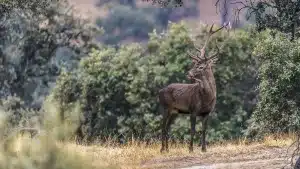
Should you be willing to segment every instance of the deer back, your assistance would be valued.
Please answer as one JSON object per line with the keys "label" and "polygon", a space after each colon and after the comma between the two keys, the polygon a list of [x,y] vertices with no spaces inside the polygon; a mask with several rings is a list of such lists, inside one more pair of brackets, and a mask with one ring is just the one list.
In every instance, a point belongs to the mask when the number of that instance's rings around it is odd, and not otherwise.
{"label": "deer back", "polygon": [[198,95],[200,89],[199,86],[201,84],[196,83],[192,84],[176,83],[172,83],[159,91],[159,99],[161,103],[170,109],[175,109],[180,110],[184,112],[188,112],[193,108],[195,104],[194,102],[198,100],[199,100]]}

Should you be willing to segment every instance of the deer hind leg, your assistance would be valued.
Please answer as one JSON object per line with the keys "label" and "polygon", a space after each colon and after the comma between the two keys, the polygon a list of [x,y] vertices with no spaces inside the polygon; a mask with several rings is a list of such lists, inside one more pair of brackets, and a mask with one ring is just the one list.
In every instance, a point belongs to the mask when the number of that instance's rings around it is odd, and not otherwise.
{"label": "deer hind leg", "polygon": [[167,125],[169,118],[170,115],[168,114],[170,114],[168,110],[169,109],[165,109],[167,108],[161,106],[160,109],[161,112],[163,116],[161,128],[162,132],[161,138],[162,144],[161,150],[160,151],[161,153],[165,151],[166,150],[166,146],[167,130]]}
{"label": "deer hind leg", "polygon": [[173,114],[169,113],[169,114],[166,126],[166,139],[165,143],[166,151],[169,152],[168,141],[169,143],[169,137],[170,127],[172,123],[173,123],[177,116],[177,114]]}
{"label": "deer hind leg", "polygon": [[190,139],[189,151],[190,153],[193,152],[193,143],[195,132],[196,118],[196,116],[192,114],[191,114],[190,118],[191,126],[191,139],[190,137],[191,141]]}
{"label": "deer hind leg", "polygon": [[208,119],[208,115],[207,115],[203,117],[202,122],[202,136],[201,140],[202,138],[201,142],[202,148],[201,147],[202,152],[206,152],[207,151],[206,146],[206,133],[207,127],[208,123],[207,125]]}

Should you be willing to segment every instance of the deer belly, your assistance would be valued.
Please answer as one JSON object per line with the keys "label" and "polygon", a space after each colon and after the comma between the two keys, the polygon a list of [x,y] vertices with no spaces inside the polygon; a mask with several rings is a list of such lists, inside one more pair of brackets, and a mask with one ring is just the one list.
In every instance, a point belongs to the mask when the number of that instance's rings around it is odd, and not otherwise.
{"label": "deer belly", "polygon": [[187,103],[183,102],[176,102],[173,106],[174,108],[180,111],[187,112],[189,111],[189,107]]}

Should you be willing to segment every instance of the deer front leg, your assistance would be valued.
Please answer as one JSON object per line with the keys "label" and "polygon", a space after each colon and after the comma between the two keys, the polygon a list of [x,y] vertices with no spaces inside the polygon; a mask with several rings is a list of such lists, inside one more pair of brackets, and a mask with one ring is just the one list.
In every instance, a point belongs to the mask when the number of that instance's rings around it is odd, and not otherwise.
{"label": "deer front leg", "polygon": [[166,151],[169,152],[168,141],[169,143],[169,137],[170,127],[172,123],[173,123],[177,116],[176,114],[170,114],[169,112],[169,114],[166,126],[166,139],[165,143]]}
{"label": "deer front leg", "polygon": [[202,149],[201,147],[202,152],[206,152],[207,151],[206,146],[206,135],[207,125],[208,125],[207,123],[208,119],[208,115],[207,115],[203,117],[202,122],[202,139],[201,144],[202,142]]}
{"label": "deer front leg", "polygon": [[193,152],[193,143],[195,132],[196,118],[196,116],[192,114],[191,114],[190,118],[191,126],[191,138],[189,147],[189,151],[190,153]]}

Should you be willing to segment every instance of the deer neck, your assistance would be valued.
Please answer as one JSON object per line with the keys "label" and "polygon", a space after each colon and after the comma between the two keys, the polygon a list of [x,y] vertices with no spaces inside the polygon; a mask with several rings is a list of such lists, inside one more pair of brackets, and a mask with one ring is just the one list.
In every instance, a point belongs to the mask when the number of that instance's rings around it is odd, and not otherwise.
{"label": "deer neck", "polygon": [[206,88],[205,93],[206,95],[210,95],[212,97],[216,97],[216,85],[215,81],[214,74],[211,67],[207,68],[204,72],[204,74],[200,75],[202,77],[198,77],[196,78],[201,79],[202,83],[201,87],[202,86],[205,90]]}

